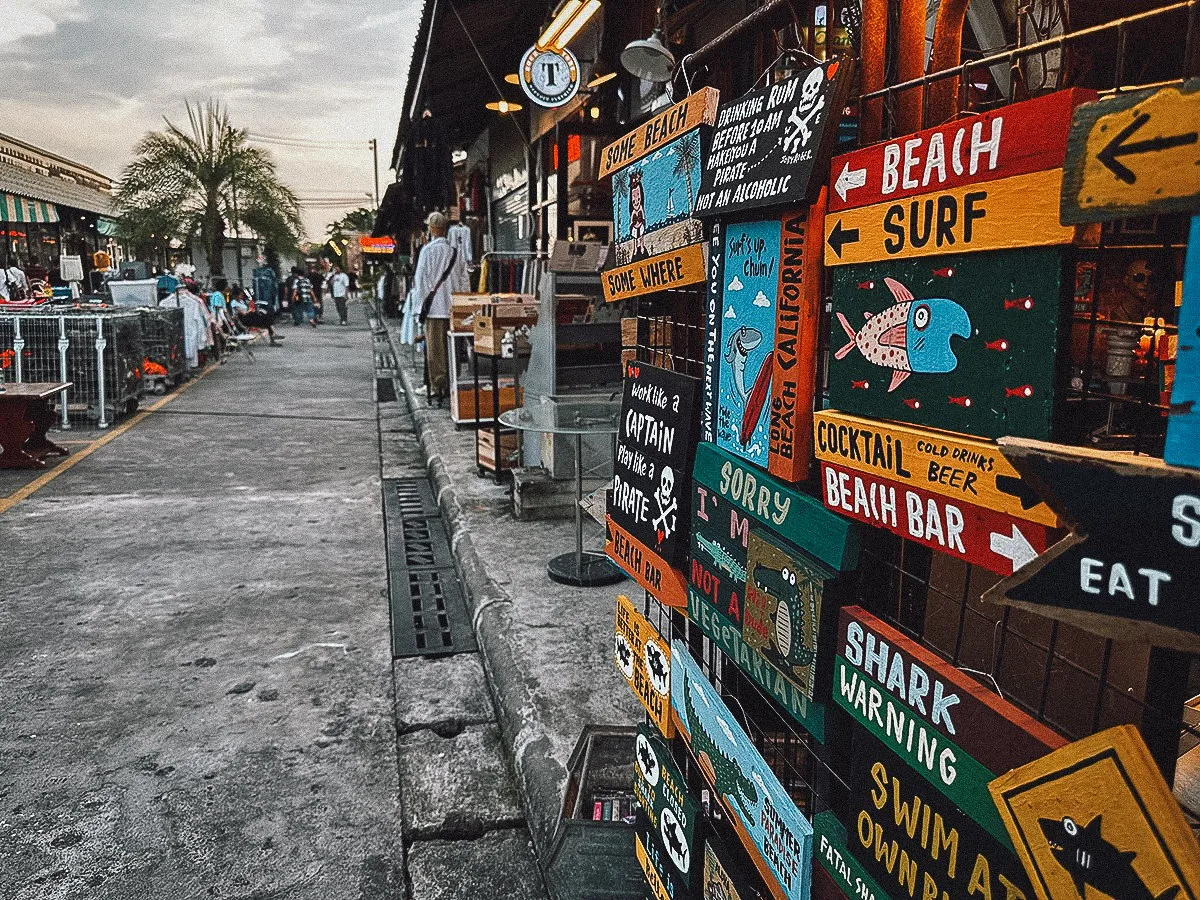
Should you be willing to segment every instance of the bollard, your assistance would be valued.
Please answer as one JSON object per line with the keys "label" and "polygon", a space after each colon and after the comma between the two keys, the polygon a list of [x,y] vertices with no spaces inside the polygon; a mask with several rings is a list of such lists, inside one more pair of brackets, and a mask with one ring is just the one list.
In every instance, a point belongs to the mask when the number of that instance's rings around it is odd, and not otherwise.
{"label": "bollard", "polygon": [[19,383],[23,382],[23,353],[25,342],[21,330],[21,316],[14,316],[13,320],[14,336],[13,342],[15,375],[15,381]]}
{"label": "bollard", "polygon": [[[59,366],[60,382],[68,382],[68,367],[67,356],[70,342],[66,334],[65,317],[59,316],[60,333],[57,345],[59,354]],[[68,400],[67,391],[63,390],[60,394],[60,430],[70,430],[68,415]]]}
{"label": "bollard", "polygon": [[104,351],[107,344],[103,331],[104,323],[103,317],[96,315],[97,334],[95,344],[97,362],[99,418],[98,426],[101,430],[109,427],[106,408],[106,389],[104,365]]}

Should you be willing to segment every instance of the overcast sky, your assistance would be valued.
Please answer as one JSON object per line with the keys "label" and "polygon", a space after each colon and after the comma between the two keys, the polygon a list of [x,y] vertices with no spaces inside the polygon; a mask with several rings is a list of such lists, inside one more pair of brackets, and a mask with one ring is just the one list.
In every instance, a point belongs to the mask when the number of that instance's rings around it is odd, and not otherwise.
{"label": "overcast sky", "polygon": [[[373,189],[368,139],[379,139],[381,193],[390,177],[387,166],[402,104],[404,82],[423,0],[144,0],[0,0],[0,53],[4,77],[0,81],[0,131],[84,163],[116,179],[144,131],[161,128],[163,116],[185,125],[184,101],[215,97],[227,103],[234,124],[259,133],[322,140],[362,140],[363,150],[310,151],[271,147],[284,180],[301,196],[369,193]],[[305,217],[310,239],[324,236],[324,226],[342,213],[309,209]]]}

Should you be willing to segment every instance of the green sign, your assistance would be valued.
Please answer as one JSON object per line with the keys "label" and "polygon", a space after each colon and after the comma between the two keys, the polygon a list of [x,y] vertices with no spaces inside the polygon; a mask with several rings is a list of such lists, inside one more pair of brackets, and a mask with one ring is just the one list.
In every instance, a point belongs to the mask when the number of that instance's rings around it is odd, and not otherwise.
{"label": "green sign", "polygon": [[832,811],[827,810],[816,815],[813,820],[814,838],[814,856],[847,897],[862,900],[888,900],[889,895],[881,889],[846,847],[846,831]]}
{"label": "green sign", "polygon": [[701,812],[699,804],[688,792],[686,783],[672,757],[668,745],[644,725],[640,725],[637,732],[634,770],[635,778],[634,785],[635,793],[649,820],[650,831],[672,865],[679,880],[692,885],[696,873],[701,870],[701,863],[694,860],[695,828]]}

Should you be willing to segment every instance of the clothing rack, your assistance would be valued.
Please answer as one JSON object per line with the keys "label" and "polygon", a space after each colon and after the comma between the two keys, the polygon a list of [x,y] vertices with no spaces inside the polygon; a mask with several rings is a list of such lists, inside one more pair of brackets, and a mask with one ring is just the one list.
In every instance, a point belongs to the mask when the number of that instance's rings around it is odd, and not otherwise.
{"label": "clothing rack", "polygon": [[530,294],[534,293],[541,276],[546,271],[547,257],[532,251],[503,251],[491,250],[484,253],[480,258],[480,270],[478,286],[478,293],[519,293]]}

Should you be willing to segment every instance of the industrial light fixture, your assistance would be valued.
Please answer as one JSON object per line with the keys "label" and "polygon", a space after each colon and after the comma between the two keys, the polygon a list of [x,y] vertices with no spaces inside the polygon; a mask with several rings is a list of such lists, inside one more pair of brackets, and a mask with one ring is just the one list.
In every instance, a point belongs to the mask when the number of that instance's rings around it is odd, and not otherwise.
{"label": "industrial light fixture", "polygon": [[608,82],[617,77],[617,72],[613,71],[605,74],[596,75],[587,85],[587,89],[594,89]]}
{"label": "industrial light fixture", "polygon": [[675,69],[675,58],[663,42],[661,29],[657,27],[649,38],[631,41],[623,50],[620,57],[622,66],[631,73],[643,80],[656,83],[662,83],[670,80]]}
{"label": "industrial light fixture", "polygon": [[570,41],[584,26],[601,6],[601,0],[567,0],[536,42],[537,48],[542,50],[551,49],[560,49],[566,46]]}
{"label": "industrial light fixture", "polygon": [[523,109],[523,105],[517,102],[512,102],[503,99],[486,103],[486,108],[490,110],[504,114],[515,112]]}

